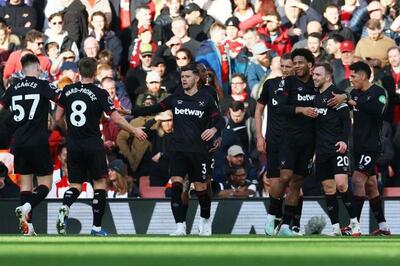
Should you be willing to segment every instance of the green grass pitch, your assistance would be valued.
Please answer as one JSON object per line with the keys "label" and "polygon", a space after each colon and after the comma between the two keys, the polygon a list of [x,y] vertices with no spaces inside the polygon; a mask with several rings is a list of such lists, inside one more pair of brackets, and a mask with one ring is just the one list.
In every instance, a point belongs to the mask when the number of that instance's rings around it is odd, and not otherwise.
{"label": "green grass pitch", "polygon": [[160,236],[113,236],[104,238],[85,236],[68,236],[64,237],[52,236],[25,237],[21,236],[0,236],[0,265],[5,266],[12,265],[43,266],[47,265],[58,266],[69,265],[73,266],[106,265],[112,266],[133,265],[144,265],[177,266],[184,265],[193,266],[230,265],[246,266],[261,265],[265,266],[292,265],[344,266],[348,265],[355,266],[359,265],[366,266],[371,265],[375,266],[400,265],[400,236],[382,237],[362,237],[356,238],[346,237],[338,238],[317,236],[313,237],[279,238],[269,238],[262,236],[230,236],[219,235],[208,238],[192,237],[184,237],[176,238]]}

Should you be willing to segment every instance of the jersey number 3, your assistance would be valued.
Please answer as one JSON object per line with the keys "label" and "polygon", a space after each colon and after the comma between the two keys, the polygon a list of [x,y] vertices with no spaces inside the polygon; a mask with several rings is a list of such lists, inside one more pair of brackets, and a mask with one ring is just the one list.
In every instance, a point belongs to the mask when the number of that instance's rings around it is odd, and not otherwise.
{"label": "jersey number 3", "polygon": [[80,100],[77,100],[73,102],[71,106],[72,112],[70,115],[70,121],[73,126],[80,127],[84,126],[86,122],[86,118],[84,114],[84,113],[87,109],[87,107],[86,103]]}
{"label": "jersey number 3", "polygon": [[24,100],[31,100],[33,101],[29,114],[28,118],[29,120],[33,120],[35,113],[39,103],[40,98],[40,94],[28,94],[26,95],[17,95],[12,97],[12,110],[18,112],[18,116],[16,113],[13,118],[17,122],[21,121],[24,119],[25,115],[25,111],[22,105],[21,105],[17,102]]}

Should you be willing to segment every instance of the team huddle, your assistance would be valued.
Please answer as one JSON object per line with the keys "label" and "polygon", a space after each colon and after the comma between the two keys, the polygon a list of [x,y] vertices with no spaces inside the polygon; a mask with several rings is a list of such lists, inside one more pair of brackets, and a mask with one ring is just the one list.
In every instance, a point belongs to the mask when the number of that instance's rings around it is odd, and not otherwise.
{"label": "team huddle", "polygon": [[[265,81],[256,109],[257,149],[267,157],[267,175],[271,179],[270,202],[265,228],[266,235],[292,236],[300,234],[300,219],[302,207],[302,185],[304,177],[309,175],[310,168],[315,168],[315,175],[320,180],[325,195],[327,210],[332,226],[332,235],[350,234],[354,236],[361,235],[359,222],[366,195],[379,226],[374,235],[389,235],[390,231],[384,217],[375,172],[375,162],[381,151],[380,133],[382,125],[382,117],[387,104],[387,96],[384,89],[370,83],[371,70],[368,64],[362,62],[352,63],[350,80],[354,88],[350,93],[339,91],[332,82],[332,70],[329,64],[314,64],[314,55],[306,49],[295,49],[292,53],[281,58],[283,76]],[[120,127],[140,140],[144,140],[148,137],[142,129],[133,127],[119,114],[107,92],[93,84],[98,63],[93,59],[83,58],[79,63],[80,81],[64,88],[61,92],[57,92],[47,81],[39,80],[40,68],[39,60],[35,55],[27,54],[21,60],[25,78],[10,85],[0,103],[0,108],[11,108],[15,125],[14,133],[15,147],[15,172],[21,174],[21,204],[15,211],[22,233],[26,235],[35,234],[31,220],[33,208],[46,198],[52,184],[52,162],[48,145],[47,124],[50,100],[57,104],[56,119],[59,123],[66,123],[67,129],[68,168],[70,187],[65,193],[56,224],[58,233],[64,235],[66,231],[70,207],[80,195],[83,181],[92,180],[94,189],[92,235],[107,236],[101,225],[106,203],[107,162],[99,127],[100,119],[104,112]],[[218,137],[225,124],[214,98],[208,91],[198,87],[199,72],[195,64],[189,64],[181,69],[181,80],[182,88],[155,105],[132,110],[135,116],[154,114],[167,110],[173,111],[174,130],[171,147],[173,155],[170,166],[171,185],[171,207],[177,229],[170,235],[179,236],[186,235],[186,219],[187,205],[182,201],[187,175],[189,183],[193,183],[200,207],[199,235],[208,236],[212,235],[212,223],[210,219],[211,199],[210,187],[212,155],[209,151],[218,148]],[[350,219],[348,228],[341,228],[339,224],[339,208],[337,194],[341,197]],[[261,128],[264,110],[267,105],[267,133],[263,134]],[[33,191],[33,176],[37,177],[38,184]],[[349,189],[349,178],[351,174],[352,189]]]}
{"label": "team huddle", "polygon": [[[271,178],[270,202],[265,231],[267,235],[289,236],[299,234],[299,229],[296,215],[301,215],[302,202],[301,189],[303,178],[309,175],[310,166],[315,165],[315,176],[320,180],[325,196],[328,215],[332,224],[332,235],[338,236],[344,233],[356,236],[361,235],[359,222],[365,196],[369,199],[372,211],[380,227],[374,232],[375,235],[389,235],[390,231],[384,217],[375,172],[375,161],[381,151],[381,143],[380,134],[387,98],[385,90],[378,86],[370,83],[371,71],[369,65],[363,62],[356,62],[350,66],[353,89],[350,94],[338,90],[332,82],[332,69],[329,64],[314,64],[314,56],[307,49],[295,49],[290,56],[283,56],[280,63],[285,77],[269,80],[264,83],[262,95],[258,101],[256,114],[257,132],[257,147],[260,152],[266,152],[269,177]],[[339,228],[337,191],[340,196],[350,218],[349,227]],[[261,132],[261,115],[266,105],[268,108],[268,113],[266,139]],[[349,177],[352,173],[352,192],[349,188]],[[350,110],[353,110],[353,127],[351,121]],[[352,151],[348,146],[352,138]]]}

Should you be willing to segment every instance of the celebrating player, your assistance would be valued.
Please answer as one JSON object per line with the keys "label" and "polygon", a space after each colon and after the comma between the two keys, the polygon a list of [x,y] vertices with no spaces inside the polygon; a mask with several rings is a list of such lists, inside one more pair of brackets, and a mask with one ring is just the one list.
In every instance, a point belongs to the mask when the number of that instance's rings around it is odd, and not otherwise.
{"label": "celebrating player", "polygon": [[351,72],[350,76],[350,80],[354,88],[351,92],[351,99],[347,102],[353,107],[354,115],[354,146],[355,170],[353,174],[352,181],[355,197],[356,195],[356,213],[359,220],[360,217],[366,194],[369,200],[372,211],[379,225],[379,229],[373,232],[374,235],[389,235],[390,231],[385,219],[382,208],[382,204],[377,185],[377,180],[375,170],[375,163],[381,151],[382,147],[380,133],[382,128],[383,118],[383,114],[387,105],[387,94],[384,89],[370,82],[371,72],[369,65],[363,62],[352,63],[350,67]]}
{"label": "celebrating player", "polygon": [[336,94],[340,94],[335,86],[332,82],[332,69],[328,63],[315,66],[313,72],[313,80],[316,87],[319,91],[316,96],[314,105],[318,114],[316,121],[316,175],[321,181],[325,195],[328,212],[333,228],[333,235],[341,236],[342,234],[339,222],[339,216],[338,201],[336,195],[337,189],[348,212],[350,220],[351,235],[356,236],[361,235],[359,223],[354,208],[354,197],[348,186],[348,174],[350,171],[350,166],[347,147],[351,130],[350,110],[347,104],[343,103],[335,107],[328,107],[328,100]]}
{"label": "celebrating player", "polygon": [[56,120],[61,122],[65,111],[66,122],[68,126],[67,141],[68,157],[67,155],[70,189],[64,193],[63,204],[60,208],[56,226],[59,234],[66,234],[66,220],[69,214],[69,208],[73,204],[80,194],[83,182],[91,178],[94,186],[93,211],[93,226],[90,234],[97,236],[107,236],[106,232],[101,227],[101,223],[105,208],[106,202],[106,178],[108,172],[105,153],[104,146],[99,129],[99,121],[104,112],[108,114],[115,123],[123,129],[134,135],[141,140],[145,140],[147,136],[141,129],[132,127],[116,110],[108,92],[93,84],[96,72],[97,66],[95,59],[91,58],[82,58],[79,63],[79,69],[81,77],[81,82],[72,84],[64,88],[59,99],[59,104],[64,107],[58,109],[56,115]]}
{"label": "celebrating player", "polygon": [[[48,113],[50,106],[49,100],[56,101],[57,95],[54,87],[51,86],[48,81],[38,79],[41,72],[39,59],[34,54],[27,54],[21,58],[21,63],[25,77],[8,88],[3,98],[0,102],[0,109],[11,107],[15,126],[14,136],[15,144],[15,155],[14,160],[15,172],[21,174],[21,206],[17,207],[15,211],[16,215],[19,220],[19,227],[24,235],[35,235],[34,229],[31,220],[30,212],[36,206],[46,197],[52,185],[52,177],[53,167],[48,140]],[[33,174],[37,177],[38,185],[32,193],[33,183]]]}
{"label": "celebrating player", "polygon": [[171,206],[176,224],[176,231],[171,235],[186,235],[186,228],[181,196],[184,177],[188,174],[190,182],[193,182],[200,205],[200,217],[199,233],[202,237],[212,235],[210,215],[211,199],[207,189],[207,178],[210,170],[208,148],[207,142],[212,139],[216,132],[224,127],[225,123],[219,112],[214,100],[209,93],[198,89],[199,73],[195,65],[190,64],[182,68],[181,73],[181,80],[183,89],[168,97],[158,104],[154,106],[142,108],[134,110],[134,115],[146,115],[171,109],[174,114],[174,130],[171,148],[172,154],[171,169],[170,169],[172,185],[171,200]]}

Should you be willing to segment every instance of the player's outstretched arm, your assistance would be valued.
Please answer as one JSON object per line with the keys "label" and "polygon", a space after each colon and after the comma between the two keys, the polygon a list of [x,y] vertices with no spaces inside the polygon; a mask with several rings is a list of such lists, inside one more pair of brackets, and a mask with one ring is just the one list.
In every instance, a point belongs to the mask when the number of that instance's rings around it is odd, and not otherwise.
{"label": "player's outstretched arm", "polygon": [[131,125],[116,111],[114,111],[111,115],[111,119],[120,127],[124,130],[135,136],[138,139],[143,141],[147,139],[147,134],[140,128],[136,128]]}

